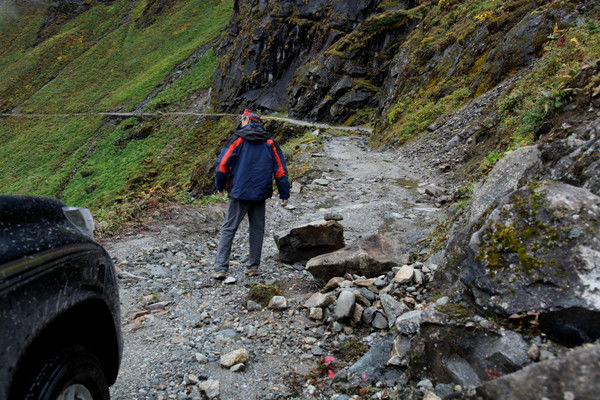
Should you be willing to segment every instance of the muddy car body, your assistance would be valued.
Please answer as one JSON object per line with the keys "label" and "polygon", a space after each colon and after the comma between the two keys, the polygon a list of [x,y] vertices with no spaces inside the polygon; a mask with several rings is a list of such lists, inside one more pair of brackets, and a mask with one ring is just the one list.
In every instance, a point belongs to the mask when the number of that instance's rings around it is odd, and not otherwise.
{"label": "muddy car body", "polygon": [[108,399],[108,386],[116,381],[122,350],[118,289],[114,268],[108,253],[92,238],[91,217],[88,210],[70,208],[58,200],[38,197],[14,196],[0,196],[0,400],[63,398]]}

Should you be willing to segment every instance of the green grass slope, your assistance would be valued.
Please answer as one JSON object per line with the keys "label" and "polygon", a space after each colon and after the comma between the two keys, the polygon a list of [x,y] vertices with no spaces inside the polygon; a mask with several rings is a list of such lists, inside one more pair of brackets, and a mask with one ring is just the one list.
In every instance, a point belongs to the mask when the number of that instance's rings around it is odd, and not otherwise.
{"label": "green grass slope", "polygon": [[[198,158],[211,152],[233,127],[234,120],[210,121],[183,118],[113,119],[92,113],[122,110],[132,110],[181,64],[200,49],[209,45],[209,50],[177,80],[150,100],[148,109],[166,105],[185,108],[190,94],[210,86],[210,77],[217,63],[210,46],[222,33],[232,13],[233,0],[209,0],[173,1],[161,7],[156,0],[115,0],[111,2],[87,1],[88,8],[76,15],[59,13],[59,18],[48,18],[54,11],[50,6],[24,7],[11,0],[2,3],[0,12],[0,112],[15,110],[20,113],[91,113],[78,116],[0,117],[0,192],[12,194],[33,194],[59,197],[70,204],[91,207],[95,212],[122,200],[129,195],[135,197],[155,186],[185,188]],[[147,177],[153,177],[150,187]]]}

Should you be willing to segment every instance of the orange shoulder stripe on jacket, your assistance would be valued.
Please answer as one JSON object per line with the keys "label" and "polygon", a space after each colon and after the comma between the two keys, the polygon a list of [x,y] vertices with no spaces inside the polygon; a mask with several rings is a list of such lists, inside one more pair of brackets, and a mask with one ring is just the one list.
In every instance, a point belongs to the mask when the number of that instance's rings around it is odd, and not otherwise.
{"label": "orange shoulder stripe on jacket", "polygon": [[278,169],[275,175],[276,178],[280,178],[284,176],[285,176],[285,171],[282,164],[274,143],[273,140],[269,139],[268,138],[267,142],[271,147],[274,153],[275,158],[278,166]]}
{"label": "orange shoulder stripe on jacket", "polygon": [[231,155],[240,144],[242,143],[243,139],[240,137],[237,139],[231,144],[226,153],[222,159],[219,165],[218,171],[224,173],[229,173],[229,171],[226,165],[226,164],[228,160]]}

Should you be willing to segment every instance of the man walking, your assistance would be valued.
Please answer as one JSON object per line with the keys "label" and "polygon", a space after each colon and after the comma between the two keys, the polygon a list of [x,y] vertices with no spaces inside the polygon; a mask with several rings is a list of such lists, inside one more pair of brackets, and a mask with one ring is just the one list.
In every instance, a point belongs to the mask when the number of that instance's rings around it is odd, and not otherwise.
{"label": "man walking", "polygon": [[262,125],[258,113],[246,109],[242,115],[241,126],[222,150],[217,159],[216,172],[216,188],[222,196],[227,189],[230,197],[227,213],[222,228],[214,265],[214,278],[221,280],[226,278],[228,270],[233,239],[240,223],[247,213],[249,221],[249,256],[246,266],[248,276],[258,276],[258,268],[260,264],[265,224],[265,200],[273,195],[273,175],[276,182],[282,207],[288,206],[289,184],[287,169],[282,152]]}

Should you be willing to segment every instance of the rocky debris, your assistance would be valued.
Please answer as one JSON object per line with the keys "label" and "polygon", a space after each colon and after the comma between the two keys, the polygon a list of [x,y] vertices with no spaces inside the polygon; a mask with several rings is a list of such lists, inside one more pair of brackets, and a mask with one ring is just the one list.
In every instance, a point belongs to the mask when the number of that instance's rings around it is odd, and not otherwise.
{"label": "rocky debris", "polygon": [[[473,394],[463,393],[461,398],[468,399],[474,398],[486,400],[498,399],[517,400],[531,399],[534,392],[538,398],[557,399],[591,399],[596,398],[600,389],[600,345],[589,345],[570,351],[562,357],[533,364],[516,372],[498,377],[477,387]],[[457,395],[452,398],[459,399]]]}
{"label": "rocky debris", "polygon": [[547,183],[536,186],[522,188],[506,196],[484,221],[481,228],[471,236],[469,247],[473,258],[464,264],[460,279],[473,287],[473,294],[478,304],[506,316],[534,311],[541,313],[541,329],[562,343],[575,344],[592,341],[600,337],[600,295],[597,289],[600,285],[600,242],[594,228],[600,221],[600,198],[585,189],[559,183]]}
{"label": "rocky debris", "polygon": [[288,232],[281,233],[274,236],[275,242],[279,251],[280,261],[289,262],[306,261],[317,255],[328,253],[344,247],[343,227],[335,221],[318,221],[295,227]]}
{"label": "rocky debris", "polygon": [[408,258],[406,254],[402,253],[397,244],[391,240],[381,235],[374,235],[353,242],[348,246],[335,252],[321,255],[308,260],[306,268],[317,280],[326,281],[333,277],[342,276],[346,273],[356,274],[367,277],[375,277],[389,271],[392,267],[404,264]]}
{"label": "rocky debris", "polygon": [[199,382],[198,386],[201,392],[205,393],[208,399],[214,399],[219,398],[220,394],[220,382],[217,380],[207,380]]}
{"label": "rocky debris", "polygon": [[278,311],[282,311],[288,308],[288,303],[286,298],[282,296],[273,296],[269,302],[267,308],[270,309]]}
{"label": "rocky debris", "polygon": [[[394,392],[398,398],[421,399],[429,391],[441,398],[451,395],[459,382],[484,381],[515,369],[524,359],[529,361],[528,349],[537,346],[542,360],[559,360],[562,349],[544,337],[524,335],[521,341],[493,322],[476,315],[474,309],[463,307],[462,301],[471,297],[454,289],[438,293],[439,278],[445,271],[436,257],[424,263],[405,262],[372,277],[344,272],[330,280],[319,296],[319,307],[305,308],[317,286],[301,265],[285,265],[277,261],[274,243],[266,242],[259,283],[279,285],[288,300],[288,308],[284,313],[262,308],[247,302],[251,281],[234,262],[243,262],[247,237],[243,223],[233,249],[231,274],[238,280],[239,285],[217,285],[209,277],[209,267],[217,241],[208,229],[217,229],[221,221],[216,220],[207,230],[168,243],[159,232],[160,242],[149,245],[149,235],[127,239],[130,244],[114,262],[120,266],[124,324],[139,318],[136,330],[125,333],[126,347],[120,379],[111,390],[115,399],[201,398],[200,385],[208,380],[219,381],[221,398],[237,398],[241,392],[257,398],[328,398],[372,384],[373,398],[382,398]],[[347,236],[364,235],[363,226],[355,223],[356,217],[347,207],[362,190],[374,203],[386,199],[383,189],[392,191],[394,186],[385,186],[380,193],[372,192],[373,186],[388,185],[380,181],[366,182],[353,179],[350,190],[344,189],[349,200],[338,198],[316,199],[309,189],[301,193],[304,205],[293,211],[282,209],[276,204],[270,209],[267,230],[283,226],[294,226],[322,215],[324,205],[344,213]],[[308,379],[307,374],[329,354],[336,356],[335,378],[321,388]],[[351,315],[341,320],[335,320],[335,308],[342,291],[350,291],[356,299]],[[242,346],[248,351],[253,363],[237,363],[226,369],[220,366],[220,357]],[[364,357],[369,351],[372,364],[361,358],[353,372],[345,368],[345,359],[336,355],[358,344]],[[418,209],[425,208],[421,202],[399,212],[403,228],[410,218],[421,219]],[[396,282],[395,277],[403,264],[413,268],[414,277],[403,283]],[[400,333],[394,326],[402,316],[415,316],[412,328]],[[133,317],[147,305],[170,300],[172,305]],[[389,206],[399,207],[396,195],[391,202],[376,206],[377,216],[390,214]],[[407,309],[395,318],[392,308],[384,306],[387,296]],[[346,182],[338,173],[329,171],[330,182]],[[339,161],[331,162],[332,151],[322,158],[334,169]],[[340,143],[362,143],[355,139],[340,137]],[[290,377],[299,381],[298,386],[284,384]],[[379,347],[379,358],[371,357]],[[386,347],[379,343],[388,336]],[[369,381],[362,381],[363,372]],[[113,254],[117,245],[108,250]],[[373,224],[376,232],[381,226]]]}
{"label": "rocky debris", "polygon": [[234,351],[233,351],[224,355],[220,357],[220,365],[226,368],[229,368],[237,364],[243,363],[247,361],[249,357],[249,352],[245,349],[239,349]]}

